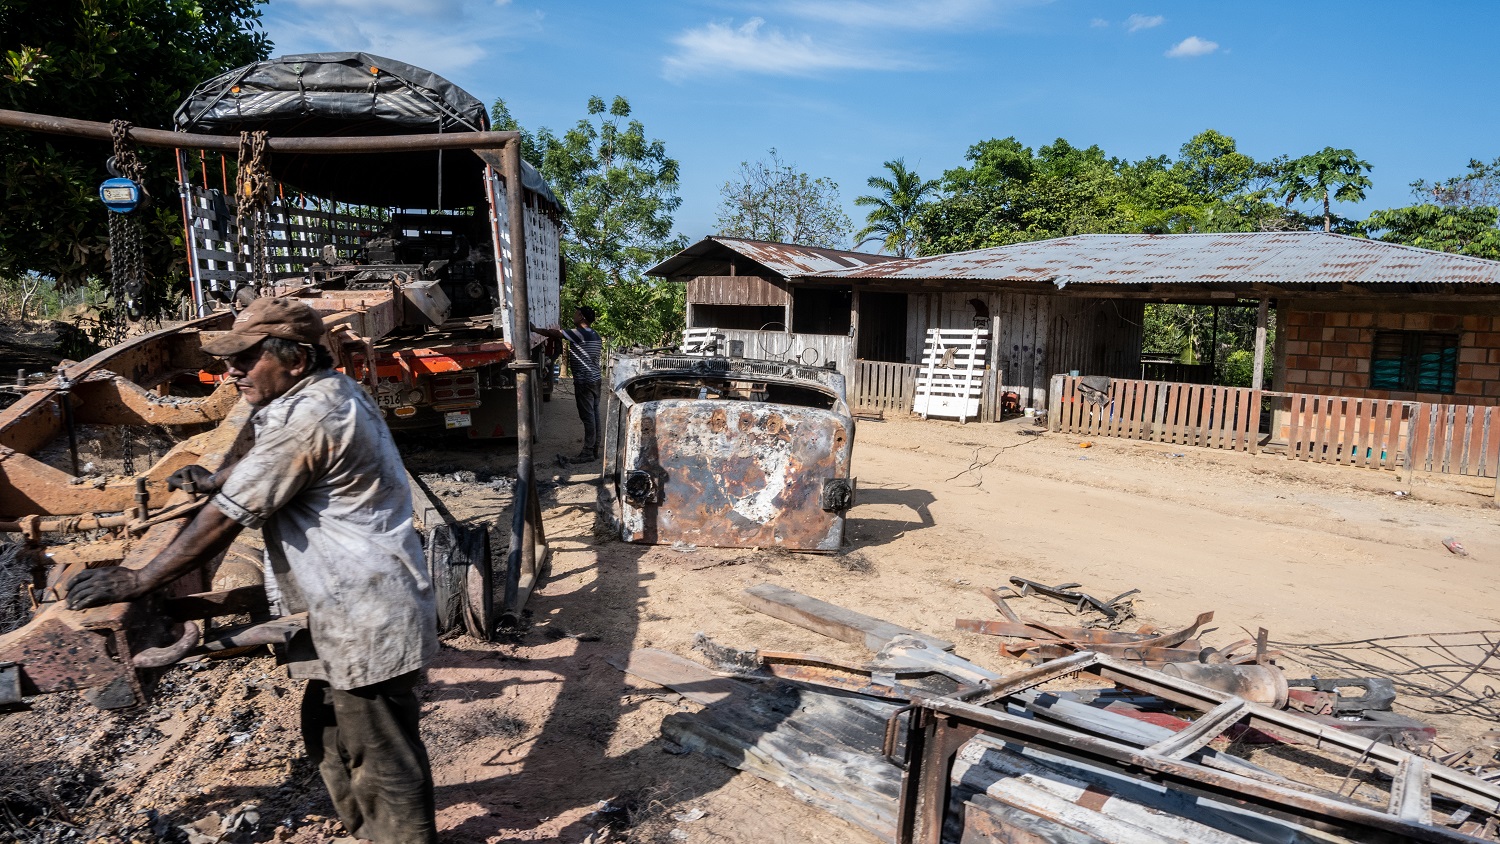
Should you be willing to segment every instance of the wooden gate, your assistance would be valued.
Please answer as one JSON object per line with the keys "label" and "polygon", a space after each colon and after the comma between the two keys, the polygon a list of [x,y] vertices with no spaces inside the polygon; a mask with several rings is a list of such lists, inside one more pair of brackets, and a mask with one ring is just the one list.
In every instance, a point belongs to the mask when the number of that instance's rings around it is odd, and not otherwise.
{"label": "wooden gate", "polygon": [[979,417],[984,383],[985,360],[989,339],[988,331],[980,328],[966,329],[933,329],[928,330],[920,372],[916,378],[913,411],[923,417],[934,416],[956,417],[962,422]]}
{"label": "wooden gate", "polygon": [[1053,376],[1049,414],[1050,430],[1092,436],[1107,436],[1210,448],[1258,452],[1261,392],[1245,388],[1122,379],[1098,379],[1108,383],[1104,390],[1091,389],[1085,378],[1061,375]]}

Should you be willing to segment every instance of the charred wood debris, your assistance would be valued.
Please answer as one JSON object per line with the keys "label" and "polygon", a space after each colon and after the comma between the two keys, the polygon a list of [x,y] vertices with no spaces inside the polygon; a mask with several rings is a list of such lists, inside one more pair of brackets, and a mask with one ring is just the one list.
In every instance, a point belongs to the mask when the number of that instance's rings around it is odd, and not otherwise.
{"label": "charred wood debris", "polygon": [[[666,717],[662,731],[669,752],[697,752],[776,784],[800,799],[896,844],[1115,844],[1287,842],[1500,841],[1500,731],[1481,732],[1473,742],[1451,747],[1431,724],[1394,710],[1471,718],[1484,725],[1495,724],[1500,632],[1449,633],[1325,643],[1276,642],[1263,628],[1221,648],[1204,645],[1212,611],[1173,631],[1132,625],[1134,592],[1101,601],[1073,584],[1048,585],[1016,577],[1003,589],[980,589],[996,605],[997,619],[956,618],[955,629],[997,637],[999,654],[1024,661],[1020,670],[1001,675],[955,654],[956,644],[766,583],[743,590],[738,599],[753,610],[869,651],[865,662],[770,650],[736,650],[698,633],[693,645],[702,663],[654,648],[637,650],[615,666],[703,706]],[[1016,610],[1038,601],[1057,603],[1076,616],[1073,626],[1026,617]],[[1288,678],[1294,664],[1313,677]]]}

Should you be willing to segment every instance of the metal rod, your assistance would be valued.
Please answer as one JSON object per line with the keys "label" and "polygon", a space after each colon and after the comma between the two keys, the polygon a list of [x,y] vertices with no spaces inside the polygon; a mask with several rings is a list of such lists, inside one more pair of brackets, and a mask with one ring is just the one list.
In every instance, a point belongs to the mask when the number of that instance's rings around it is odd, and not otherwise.
{"label": "metal rod", "polygon": [[[458,133],[316,138],[268,137],[267,145],[272,152],[310,154],[376,153],[448,149],[497,149],[519,140],[519,131],[489,131]],[[111,124],[33,113],[0,109],[0,127],[26,130],[106,141],[112,140]],[[132,127],[128,134],[129,140],[143,146],[170,148],[188,147],[225,152],[238,153],[239,136],[200,135],[166,130]]]}
{"label": "metal rod", "polygon": [[513,343],[517,401],[517,440],[518,454],[515,508],[511,534],[511,549],[508,558],[504,615],[512,622],[517,621],[520,613],[520,578],[525,572],[537,578],[536,541],[538,536],[532,513],[539,513],[539,507],[534,508],[530,499],[536,495],[533,459],[533,412],[531,342],[527,277],[523,186],[521,180],[520,144],[517,136],[502,151],[503,173],[506,183],[507,220],[511,245],[510,284],[512,299],[510,335]]}
{"label": "metal rod", "polygon": [[[197,319],[206,315],[206,310],[194,236],[192,209],[192,188],[188,176],[189,170],[185,151],[177,148],[176,155],[178,174],[179,195],[181,203],[191,296],[193,301],[193,314]],[[206,180],[206,165],[204,169]]]}
{"label": "metal rod", "polygon": [[77,477],[80,472],[76,431],[73,413],[71,408],[70,395],[71,382],[67,375],[64,367],[60,365],[57,368],[56,379],[57,383],[56,396],[59,406],[63,424],[68,438],[72,476]]}

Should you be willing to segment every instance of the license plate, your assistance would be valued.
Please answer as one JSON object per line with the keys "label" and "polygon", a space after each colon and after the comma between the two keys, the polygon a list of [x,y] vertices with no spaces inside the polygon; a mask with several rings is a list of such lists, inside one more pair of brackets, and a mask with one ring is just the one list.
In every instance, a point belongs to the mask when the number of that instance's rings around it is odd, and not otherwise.
{"label": "license plate", "polygon": [[444,413],[445,425],[447,429],[463,428],[470,427],[472,423],[470,411],[466,410],[455,411]]}

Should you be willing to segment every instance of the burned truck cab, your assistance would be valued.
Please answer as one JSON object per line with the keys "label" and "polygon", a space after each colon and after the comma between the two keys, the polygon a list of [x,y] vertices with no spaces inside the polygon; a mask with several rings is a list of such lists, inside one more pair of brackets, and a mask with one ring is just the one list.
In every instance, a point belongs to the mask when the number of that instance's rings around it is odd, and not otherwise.
{"label": "burned truck cab", "polygon": [[800,551],[834,552],[842,545],[845,515],[853,503],[854,481],[849,473],[855,424],[847,404],[844,377],[835,370],[774,361],[684,355],[621,353],[611,357],[604,425],[604,463],[598,508],[624,541],[649,544],[679,543],[704,546],[777,548]]}

